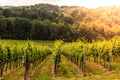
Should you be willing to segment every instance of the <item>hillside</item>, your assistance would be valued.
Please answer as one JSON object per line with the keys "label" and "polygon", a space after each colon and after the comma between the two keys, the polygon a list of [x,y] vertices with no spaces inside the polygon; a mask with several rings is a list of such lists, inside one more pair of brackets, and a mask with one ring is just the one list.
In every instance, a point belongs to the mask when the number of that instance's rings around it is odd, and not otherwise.
{"label": "hillside", "polygon": [[71,41],[79,39],[84,39],[90,42],[93,40],[98,40],[109,39],[115,36],[119,36],[120,34],[120,11],[120,7],[115,6],[107,7],[102,7],[95,9],[88,9],[83,7],[75,6],[62,6],[60,7],[56,5],[46,4],[35,4],[37,5],[25,6],[13,7],[5,9],[1,8],[0,9],[0,34],[1,38],[10,39],[28,39],[47,40],[51,40],[62,39],[66,41]]}

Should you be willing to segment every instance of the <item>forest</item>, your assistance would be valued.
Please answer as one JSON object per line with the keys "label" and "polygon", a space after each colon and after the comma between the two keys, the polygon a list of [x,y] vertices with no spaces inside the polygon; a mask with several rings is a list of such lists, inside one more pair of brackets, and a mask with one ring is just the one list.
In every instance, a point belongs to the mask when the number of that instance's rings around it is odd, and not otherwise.
{"label": "forest", "polygon": [[37,5],[25,6],[14,7],[4,8],[0,8],[0,37],[3,39],[9,39],[24,40],[28,39],[37,40],[55,40],[60,39],[64,41],[68,41],[85,40],[89,42],[91,42],[94,40],[99,40],[110,39],[115,36],[120,36],[120,22],[120,7],[113,6],[109,7],[101,7],[94,9],[88,9],[83,7],[75,6],[60,6],[48,4],[35,4]]}

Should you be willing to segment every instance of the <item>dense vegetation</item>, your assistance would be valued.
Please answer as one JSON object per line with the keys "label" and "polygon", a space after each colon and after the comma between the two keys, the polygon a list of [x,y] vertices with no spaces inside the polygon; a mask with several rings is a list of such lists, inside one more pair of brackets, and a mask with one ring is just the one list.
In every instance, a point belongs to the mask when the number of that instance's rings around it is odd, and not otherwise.
{"label": "dense vegetation", "polygon": [[56,5],[44,4],[35,4],[37,5],[28,6],[12,7],[5,9],[0,8],[0,34],[1,38],[8,39],[28,39],[47,40],[51,40],[62,39],[66,41],[73,41],[79,39],[85,39],[89,41],[90,42],[92,42],[93,38],[94,40],[105,39],[109,39],[116,35],[119,36],[120,34],[120,23],[119,25],[120,19],[119,20],[120,14],[120,8],[115,6],[109,7],[103,7],[95,9],[89,9],[82,7],[72,6],[70,7],[66,6],[62,6],[60,7]]}
{"label": "dense vegetation", "polygon": [[[58,53],[55,55],[63,55],[69,60],[79,67],[83,73],[84,76],[88,76],[89,75],[88,73],[90,72],[87,72],[87,67],[88,69],[87,63],[92,62],[102,66],[108,70],[111,71],[115,71],[115,70],[114,66],[115,68],[114,62],[119,62],[120,52],[119,47],[120,49],[120,37],[117,37],[110,40],[98,41],[97,42],[93,41],[92,43],[83,42],[79,41],[70,43],[57,42],[56,44],[57,44],[56,52]],[[59,57],[55,57],[60,61],[62,60]],[[93,64],[89,65],[92,66],[92,65]],[[119,69],[118,70],[119,72]]]}
{"label": "dense vegetation", "polygon": [[[38,76],[32,76],[34,75],[34,71],[40,66],[38,65],[42,65],[46,59],[47,59],[52,62],[47,62],[46,66],[47,65],[51,66],[49,70],[52,75],[48,74],[49,78],[55,77],[59,77],[62,75],[60,74],[64,75],[70,74],[68,73],[67,73],[65,69],[67,65],[68,66],[67,69],[69,70],[70,65],[69,64],[75,65],[78,67],[77,70],[80,69],[82,73],[83,74],[79,74],[79,76],[82,75],[89,77],[91,74],[92,73],[93,75],[102,73],[103,70],[99,69],[100,68],[107,69],[105,70],[111,71],[111,75],[114,74],[119,74],[120,68],[119,68],[120,46],[120,37],[115,37],[110,40],[98,41],[92,41],[92,43],[85,42],[79,41],[70,43],[66,43],[62,41],[56,41],[53,48],[47,47],[49,46],[42,45],[38,42],[34,41],[24,41],[6,40],[0,40],[0,78],[4,78],[5,73],[11,74],[12,72],[17,70],[22,69],[23,72],[21,73],[20,71],[20,75],[24,75],[22,76],[25,80],[29,80],[31,76],[36,77]],[[91,70],[89,67],[94,64],[101,66],[96,70],[96,72]],[[88,66],[88,62],[89,64],[90,62],[94,62],[92,64]],[[65,62],[67,63],[65,67],[64,65],[64,61]],[[72,62],[68,64],[66,61],[66,60],[70,62]],[[38,75],[43,75],[41,74],[35,74]],[[71,71],[71,73],[69,73],[73,75]],[[42,70],[41,68],[38,69]],[[95,70],[94,67],[93,70]],[[42,74],[44,72],[43,70]],[[39,79],[38,77],[37,79]],[[52,58],[49,58],[50,57]],[[47,77],[46,78],[47,80]]]}
{"label": "dense vegetation", "polygon": [[16,69],[21,68],[19,67],[24,67],[25,69],[24,79],[27,80],[27,79],[30,75],[31,74],[30,71],[34,70],[38,65],[39,64],[46,59],[46,58],[50,53],[51,55],[51,49],[47,46],[43,46],[34,42],[22,42],[22,45],[19,41],[19,44],[17,41],[17,43],[14,41],[8,42],[10,41],[0,41],[0,77],[2,77],[5,71],[6,73],[9,72],[9,73]]}

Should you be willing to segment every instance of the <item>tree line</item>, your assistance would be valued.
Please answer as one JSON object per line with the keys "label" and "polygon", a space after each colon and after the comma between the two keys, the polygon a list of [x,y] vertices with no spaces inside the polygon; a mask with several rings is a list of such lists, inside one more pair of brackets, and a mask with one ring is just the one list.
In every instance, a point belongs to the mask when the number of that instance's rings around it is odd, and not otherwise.
{"label": "tree line", "polygon": [[47,40],[52,40],[61,39],[67,41],[73,41],[79,39],[86,40],[90,42],[92,42],[92,40],[109,39],[115,36],[119,36],[120,34],[120,23],[119,25],[120,18],[119,20],[120,14],[120,8],[115,6],[110,7],[106,7],[94,9],[88,9],[83,7],[73,6],[67,7],[69,6],[62,6],[60,7],[56,5],[46,4],[37,4],[35,5],[27,6],[11,7],[6,9],[0,8],[0,34],[1,38],[8,39],[28,39]]}
{"label": "tree line", "polygon": [[1,38],[6,39],[33,39],[48,40],[53,40],[61,38],[62,40],[63,36],[65,38],[64,34],[62,33],[65,27],[63,23],[57,23],[51,22],[48,20],[41,21],[37,20],[30,20],[26,18],[7,18],[1,17],[0,20],[0,34]]}

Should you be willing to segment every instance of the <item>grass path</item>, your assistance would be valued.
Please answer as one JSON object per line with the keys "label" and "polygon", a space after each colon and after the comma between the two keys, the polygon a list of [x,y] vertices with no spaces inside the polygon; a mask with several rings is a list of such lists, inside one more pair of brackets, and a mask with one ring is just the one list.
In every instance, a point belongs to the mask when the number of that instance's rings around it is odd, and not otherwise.
{"label": "grass path", "polygon": [[79,80],[79,77],[83,76],[83,75],[80,69],[73,63],[66,58],[62,55],[61,56],[61,60],[60,64],[58,77],[53,80]]}
{"label": "grass path", "polygon": [[91,74],[93,74],[89,76],[89,75],[85,77],[83,77],[83,75],[80,69],[73,63],[63,56],[61,56],[61,60],[59,70],[59,75],[58,77],[54,77],[53,75],[54,71],[54,66],[53,62],[51,58],[53,56],[49,56],[42,65],[40,71],[36,70],[39,72],[38,75],[39,77],[35,79],[34,77],[32,80],[120,80],[120,72],[113,72],[115,71],[111,72],[107,70],[107,69],[103,67],[98,64],[91,62],[93,63],[89,62],[91,63],[87,62],[86,64],[87,66],[87,70],[89,71],[85,71],[89,74],[89,73]]}
{"label": "grass path", "polygon": [[4,80],[18,80],[22,78],[24,74],[24,68],[22,67],[20,68],[19,68],[9,74],[2,79]]}
{"label": "grass path", "polygon": [[118,73],[112,72],[111,72],[107,70],[103,67],[102,67],[95,63],[87,62],[86,65],[86,69],[87,67],[86,72],[88,75],[85,77],[84,78],[81,74],[80,76],[81,71],[79,74],[80,69],[79,71],[79,68],[76,68],[76,65],[75,65],[69,61],[63,56],[61,58],[62,61],[60,67],[60,72],[61,72],[59,77],[54,79],[55,80],[120,80],[120,71],[119,73],[117,72]]}
{"label": "grass path", "polygon": [[32,80],[68,80],[66,79],[71,80],[77,80],[77,78],[80,78],[78,77],[83,76],[81,70],[74,64],[70,61],[69,61],[63,56],[61,56],[61,60],[60,64],[58,77],[54,77],[54,66],[51,56],[48,56],[50,57],[46,57],[48,58],[40,64],[34,75],[29,79]]}
{"label": "grass path", "polygon": [[87,68],[86,72],[90,75],[97,75],[102,74],[106,72],[109,72],[107,69],[101,66],[99,66],[101,65],[93,62],[86,61],[86,68]]}
{"label": "grass path", "polygon": [[52,74],[51,70],[52,62],[51,56],[48,56],[46,60],[41,63],[38,67],[38,70],[37,68],[34,74],[30,79],[31,80],[52,80]]}
{"label": "grass path", "polygon": [[120,80],[120,73],[116,73],[108,71],[107,69],[101,66],[100,65],[93,62],[86,62],[87,67],[86,65],[87,69],[87,71],[86,71],[89,75],[90,73],[90,76],[84,77],[83,76],[82,80]]}
{"label": "grass path", "polygon": [[[54,64],[53,64],[54,62],[51,55],[49,56],[40,64],[39,65],[35,71],[35,73],[31,76],[30,76],[29,80],[120,80],[120,71],[114,72],[115,71],[111,71],[111,72],[105,69],[103,69],[105,68],[100,66],[100,65],[93,62],[86,62],[86,73],[89,74],[85,77],[83,77],[83,75],[81,71],[78,66],[77,66],[62,55],[61,58],[61,60],[59,69],[58,73],[59,71],[58,77],[54,77]],[[21,67],[7,75],[8,76],[5,76],[3,80],[21,80],[22,76],[23,78],[24,73],[24,69],[25,68]],[[117,67],[119,66],[118,64]]]}
{"label": "grass path", "polygon": [[[51,56],[48,56],[46,60],[41,63],[38,67],[38,69],[36,69],[35,73],[31,76],[30,76],[29,80],[52,80],[51,67],[52,63],[51,62],[52,58],[51,60]],[[19,68],[7,75],[2,79],[0,80],[23,80],[24,74],[24,67],[20,67],[22,68]]]}

